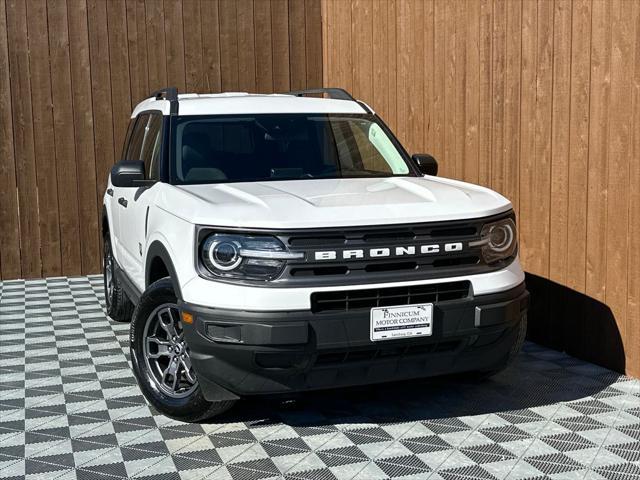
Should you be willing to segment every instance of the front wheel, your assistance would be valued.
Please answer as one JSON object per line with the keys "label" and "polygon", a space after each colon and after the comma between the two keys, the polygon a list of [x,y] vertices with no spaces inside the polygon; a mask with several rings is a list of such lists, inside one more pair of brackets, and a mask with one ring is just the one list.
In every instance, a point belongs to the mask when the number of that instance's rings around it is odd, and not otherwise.
{"label": "front wheel", "polygon": [[160,412],[170,417],[181,421],[190,422],[200,421],[222,413],[233,405],[234,401],[209,402],[203,396],[191,363],[188,347],[185,340],[176,296],[169,278],[164,278],[152,284],[143,294],[134,313],[130,333],[131,356],[134,373],[141,389],[148,401]]}

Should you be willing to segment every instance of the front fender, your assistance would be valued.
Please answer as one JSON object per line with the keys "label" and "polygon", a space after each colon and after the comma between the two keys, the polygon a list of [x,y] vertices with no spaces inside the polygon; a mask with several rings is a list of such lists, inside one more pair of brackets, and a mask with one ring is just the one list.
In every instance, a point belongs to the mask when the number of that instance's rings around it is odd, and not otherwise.
{"label": "front fender", "polygon": [[197,275],[194,262],[195,229],[194,225],[160,208],[152,206],[148,218],[148,233],[145,256],[143,264],[145,268],[144,277],[139,280],[145,282],[141,287],[143,291],[149,284],[150,267],[154,258],[161,258],[170,274],[177,295],[182,298],[182,286],[188,282]]}
{"label": "front fender", "polygon": [[145,287],[149,286],[151,282],[150,275],[152,262],[159,257],[163,262],[169,272],[170,278],[175,292],[178,299],[182,299],[182,294],[180,284],[180,278],[173,263],[172,257],[163,243],[159,240],[154,240],[148,247],[145,263]]}

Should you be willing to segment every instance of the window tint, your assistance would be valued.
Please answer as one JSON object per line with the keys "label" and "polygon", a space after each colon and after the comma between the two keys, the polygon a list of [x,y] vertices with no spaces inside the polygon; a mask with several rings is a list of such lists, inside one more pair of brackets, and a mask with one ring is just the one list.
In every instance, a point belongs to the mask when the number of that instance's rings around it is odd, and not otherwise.
{"label": "window tint", "polygon": [[342,132],[346,134],[346,138],[351,140],[347,143],[350,148],[346,157],[341,155],[341,161],[346,162],[353,161],[356,163],[355,167],[363,170],[393,173],[393,164],[388,163],[381,153],[371,141],[369,131],[373,127],[377,125],[366,122],[343,122]]}
{"label": "window tint", "polygon": [[149,114],[142,114],[137,116],[137,119],[131,135],[124,160],[141,160],[141,152],[143,140],[144,140],[145,128],[148,121]]}
{"label": "window tint", "polygon": [[136,118],[130,120],[122,149],[121,153],[120,160],[126,160],[126,156],[129,143],[130,139],[132,135],[133,129],[136,122]]}
{"label": "window tint", "polygon": [[172,165],[173,181],[180,184],[324,178],[332,178],[413,175],[404,157],[395,146],[393,141],[373,115],[272,114],[258,115],[195,116],[178,118],[173,139]]}
{"label": "window tint", "polygon": [[145,128],[143,139],[140,159],[144,162],[145,166],[146,178],[155,180],[159,179],[159,164],[162,135],[161,136],[163,119],[162,114],[151,114]]}

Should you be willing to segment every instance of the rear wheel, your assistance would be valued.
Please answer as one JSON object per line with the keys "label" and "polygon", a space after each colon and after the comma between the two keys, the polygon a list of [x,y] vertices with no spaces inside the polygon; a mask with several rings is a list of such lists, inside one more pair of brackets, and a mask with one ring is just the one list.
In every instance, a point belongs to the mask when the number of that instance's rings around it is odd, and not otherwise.
{"label": "rear wheel", "polygon": [[103,247],[103,279],[105,295],[106,312],[109,317],[116,321],[123,322],[130,322],[134,308],[133,304],[126,295],[115,274],[115,263],[109,234],[104,236]]}
{"label": "rear wheel", "polygon": [[131,331],[131,355],[134,372],[145,397],[160,412],[175,419],[188,422],[200,421],[222,413],[231,407],[235,401],[208,402],[203,396],[192,366],[188,347],[185,340],[176,296],[169,277],[153,283],[143,294],[133,316]]}

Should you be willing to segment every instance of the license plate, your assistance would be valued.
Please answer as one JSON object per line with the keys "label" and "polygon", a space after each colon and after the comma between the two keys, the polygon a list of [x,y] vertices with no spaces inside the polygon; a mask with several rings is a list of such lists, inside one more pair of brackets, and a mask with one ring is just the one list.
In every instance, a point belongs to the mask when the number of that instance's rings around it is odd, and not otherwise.
{"label": "license plate", "polygon": [[396,339],[419,336],[428,336],[432,335],[433,320],[433,304],[416,304],[409,305],[386,307],[380,307],[371,309],[370,320],[370,337],[371,341],[375,341]]}

